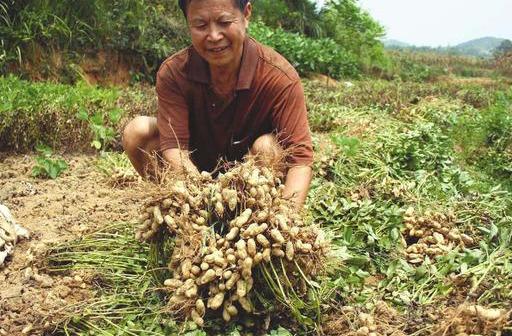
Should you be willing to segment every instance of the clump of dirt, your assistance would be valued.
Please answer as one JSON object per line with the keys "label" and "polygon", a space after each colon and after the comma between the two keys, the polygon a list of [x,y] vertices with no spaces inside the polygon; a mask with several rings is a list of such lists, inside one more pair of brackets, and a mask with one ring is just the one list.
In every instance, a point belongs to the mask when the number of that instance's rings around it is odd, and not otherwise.
{"label": "clump of dirt", "polygon": [[51,276],[44,273],[44,269],[39,269],[39,263],[49,246],[56,243],[78,238],[84,234],[98,229],[107,223],[118,221],[131,221],[136,215],[142,201],[135,189],[121,189],[111,187],[96,168],[97,157],[84,155],[68,155],[64,157],[69,164],[69,168],[62,176],[55,180],[44,180],[31,177],[31,171],[35,161],[32,155],[16,155],[8,156],[4,153],[0,165],[0,199],[11,211],[16,221],[30,232],[31,240],[24,240],[17,244],[13,254],[6,262],[6,266],[0,273],[0,313],[0,334],[39,334],[52,323],[46,316],[57,315],[67,305],[79,302],[92,296],[93,291],[84,274],[56,275]]}

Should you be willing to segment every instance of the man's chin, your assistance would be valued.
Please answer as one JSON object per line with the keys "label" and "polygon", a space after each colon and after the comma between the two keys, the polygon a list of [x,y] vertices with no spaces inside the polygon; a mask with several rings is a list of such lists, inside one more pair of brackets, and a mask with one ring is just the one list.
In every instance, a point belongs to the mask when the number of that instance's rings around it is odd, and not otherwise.
{"label": "man's chin", "polygon": [[210,66],[218,67],[222,67],[230,65],[232,62],[231,58],[227,57],[222,57],[214,58],[210,57],[207,61],[208,62]]}

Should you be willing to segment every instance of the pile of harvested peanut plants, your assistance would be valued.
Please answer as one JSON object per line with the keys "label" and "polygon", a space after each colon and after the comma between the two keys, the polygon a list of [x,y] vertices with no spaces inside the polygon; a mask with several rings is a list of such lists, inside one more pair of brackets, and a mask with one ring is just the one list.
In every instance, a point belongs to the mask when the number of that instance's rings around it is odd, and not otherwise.
{"label": "pile of harvested peanut plants", "polygon": [[450,212],[446,214],[440,213],[433,213],[428,211],[422,216],[415,215],[413,207],[406,210],[404,218],[405,225],[404,230],[404,235],[409,243],[406,250],[406,257],[409,263],[414,264],[420,264],[424,262],[426,255],[432,259],[438,256],[444,255],[453,249],[457,246],[469,247],[474,245],[474,239],[468,235],[460,232],[455,225],[455,215]]}
{"label": "pile of harvested peanut plants", "polygon": [[[264,310],[261,299],[268,292],[271,283],[278,283],[279,290],[269,290],[275,296],[265,298],[276,304],[276,298],[285,306],[292,303],[287,301],[286,288],[297,298],[306,298],[311,290],[310,279],[316,276],[321,270],[328,246],[322,231],[312,226],[306,226],[291,202],[281,197],[284,186],[281,181],[282,175],[272,168],[257,166],[253,157],[213,179],[208,172],[167,183],[168,187],[161,188],[162,194],[149,204],[142,214],[142,225],[136,233],[137,238],[147,242],[154,239],[163,232],[174,239],[174,248],[168,266],[173,278],[165,279],[164,286],[169,293],[168,305],[169,311],[182,318],[191,318],[199,327],[204,325],[205,315],[213,317],[220,316],[227,322],[243,316],[260,313]],[[268,274],[276,276],[276,282],[269,282]]]}
{"label": "pile of harvested peanut plants", "polygon": [[456,307],[449,307],[441,312],[442,316],[440,320],[432,332],[433,335],[454,335],[459,336],[482,335],[501,335],[501,330],[507,323],[511,316],[511,312],[504,309],[500,309],[471,304],[464,303]]}

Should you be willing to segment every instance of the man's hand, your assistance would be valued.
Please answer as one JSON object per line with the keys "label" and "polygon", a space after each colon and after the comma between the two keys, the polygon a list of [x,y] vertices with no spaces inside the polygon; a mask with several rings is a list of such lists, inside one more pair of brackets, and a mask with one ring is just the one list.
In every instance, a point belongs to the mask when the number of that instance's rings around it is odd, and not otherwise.
{"label": "man's hand", "polygon": [[303,205],[307,195],[312,177],[312,171],[311,167],[307,166],[297,166],[289,169],[286,178],[285,184],[285,188],[282,195],[286,198],[292,198],[290,199],[296,203],[297,209],[300,209]]}
{"label": "man's hand", "polygon": [[181,173],[197,175],[200,173],[197,168],[190,159],[189,152],[185,150],[181,150],[177,148],[173,148],[175,149],[170,149],[163,151],[162,155],[166,161],[170,164],[172,170],[179,174]]}

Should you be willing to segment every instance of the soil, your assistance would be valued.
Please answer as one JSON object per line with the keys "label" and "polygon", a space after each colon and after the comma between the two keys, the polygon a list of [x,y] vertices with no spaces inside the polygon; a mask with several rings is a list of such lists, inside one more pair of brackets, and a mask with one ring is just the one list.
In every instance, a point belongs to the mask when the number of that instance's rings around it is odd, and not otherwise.
{"label": "soil", "polygon": [[75,273],[50,276],[37,268],[49,246],[63,241],[75,239],[104,225],[117,221],[133,221],[136,217],[143,200],[139,199],[134,188],[113,188],[96,167],[97,156],[79,154],[64,156],[70,168],[55,180],[47,180],[31,177],[31,172],[35,159],[33,155],[9,155],[0,153],[0,202],[7,206],[18,223],[30,231],[30,239],[19,242],[14,249],[14,254],[8,259],[4,268],[0,270],[0,335],[41,335],[50,328],[66,306],[86,300],[94,295],[94,289],[87,281],[87,275]]}

